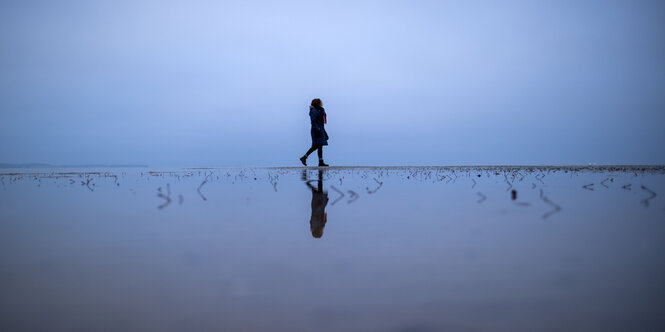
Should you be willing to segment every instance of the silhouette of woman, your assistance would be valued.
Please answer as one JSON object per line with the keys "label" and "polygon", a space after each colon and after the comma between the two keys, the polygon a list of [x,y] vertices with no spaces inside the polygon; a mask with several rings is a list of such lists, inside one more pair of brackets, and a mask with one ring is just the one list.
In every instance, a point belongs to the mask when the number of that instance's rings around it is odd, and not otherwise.
{"label": "silhouette of woman", "polygon": [[310,183],[316,180],[307,181],[306,176],[306,171],[303,170],[302,177],[306,184],[312,191],[310,227],[313,238],[321,238],[323,234],[323,230],[327,221],[327,213],[325,212],[325,208],[329,200],[327,192],[323,191],[323,171],[319,169],[318,174],[317,187],[315,187]]}
{"label": "silhouette of woman", "polygon": [[318,150],[317,152],[319,160],[318,166],[321,167],[330,166],[324,163],[323,158],[322,146],[327,145],[328,135],[323,125],[327,122],[327,116],[320,99],[317,98],[312,100],[309,113],[311,124],[311,130],[312,146],[300,160],[304,166],[307,166],[306,162],[307,158],[314,150]]}

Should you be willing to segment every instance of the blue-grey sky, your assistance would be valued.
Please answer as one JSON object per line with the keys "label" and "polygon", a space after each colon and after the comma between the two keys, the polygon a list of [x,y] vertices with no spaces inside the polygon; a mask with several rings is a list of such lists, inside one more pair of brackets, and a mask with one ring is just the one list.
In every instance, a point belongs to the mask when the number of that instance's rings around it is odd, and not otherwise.
{"label": "blue-grey sky", "polygon": [[330,165],[585,164],[665,164],[665,1],[196,1],[63,1],[0,1],[0,162],[43,162],[56,164],[137,163],[159,166],[264,166],[299,165],[298,159],[310,145],[308,107],[311,98],[321,97],[328,113],[329,146],[323,152]]}

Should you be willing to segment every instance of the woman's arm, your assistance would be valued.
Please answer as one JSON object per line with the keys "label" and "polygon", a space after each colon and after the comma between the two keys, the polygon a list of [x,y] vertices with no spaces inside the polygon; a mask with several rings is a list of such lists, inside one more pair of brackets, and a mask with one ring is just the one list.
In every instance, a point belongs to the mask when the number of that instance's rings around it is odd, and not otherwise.
{"label": "woman's arm", "polygon": [[316,110],[312,110],[311,112],[310,110],[310,115],[312,127],[318,135],[318,136],[322,136],[324,130],[323,129],[322,121],[320,113]]}

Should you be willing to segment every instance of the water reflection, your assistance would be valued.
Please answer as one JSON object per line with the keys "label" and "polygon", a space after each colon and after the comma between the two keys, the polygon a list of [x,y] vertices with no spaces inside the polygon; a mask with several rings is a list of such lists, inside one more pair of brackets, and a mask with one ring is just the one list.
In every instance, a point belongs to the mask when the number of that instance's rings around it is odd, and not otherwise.
{"label": "water reflection", "polygon": [[[112,188],[135,195],[147,188],[153,200],[143,200],[158,210],[169,210],[186,202],[205,202],[232,186],[243,186],[252,183],[261,188],[268,183],[273,193],[278,193],[278,183],[283,179],[297,179],[299,174],[304,178],[293,183],[304,182],[313,192],[313,204],[312,217],[312,230],[314,236],[321,233],[325,223],[325,210],[357,202],[362,196],[380,193],[382,197],[408,194],[404,187],[406,183],[437,184],[443,190],[456,190],[456,198],[480,204],[484,207],[499,203],[507,209],[511,207],[540,209],[540,219],[547,219],[555,214],[559,217],[568,204],[561,190],[566,187],[577,188],[575,196],[593,193],[604,196],[617,189],[624,193],[623,198],[627,200],[639,197],[636,203],[646,208],[656,204],[658,209],[664,210],[658,197],[663,186],[659,180],[665,172],[664,166],[578,166],[556,167],[552,166],[530,167],[495,166],[494,167],[333,167],[323,170],[315,170],[318,180],[307,180],[307,169],[286,167],[272,168],[139,170],[131,169],[110,169],[106,171],[84,169],[76,170],[40,169],[36,170],[0,171],[0,188],[10,196],[13,188],[31,182],[40,188],[54,186],[58,188],[79,187],[91,194]],[[328,193],[322,189],[324,177],[333,197],[328,205]],[[505,193],[509,199],[504,201]],[[384,190],[384,181],[388,187]]]}
{"label": "water reflection", "polygon": [[[312,193],[311,206],[310,230],[314,238],[320,238],[323,236],[323,232],[327,219],[327,213],[324,211],[329,200],[327,191],[323,191],[323,180],[324,170],[318,169],[318,180],[307,180],[307,170],[302,170],[302,178],[306,185],[310,188]],[[316,182],[316,187],[311,183]]]}
{"label": "water reflection", "polygon": [[[626,325],[645,331],[662,327],[663,290],[665,239],[665,167],[333,167],[325,169],[282,168],[51,170],[0,170],[0,305],[4,315],[0,330],[92,330],[105,321],[109,330],[202,330],[334,331],[485,330],[493,320],[502,320],[498,330],[569,330],[571,326],[584,330],[627,330]],[[322,240],[329,212],[335,223]],[[308,216],[310,224],[311,239],[304,228]]]}

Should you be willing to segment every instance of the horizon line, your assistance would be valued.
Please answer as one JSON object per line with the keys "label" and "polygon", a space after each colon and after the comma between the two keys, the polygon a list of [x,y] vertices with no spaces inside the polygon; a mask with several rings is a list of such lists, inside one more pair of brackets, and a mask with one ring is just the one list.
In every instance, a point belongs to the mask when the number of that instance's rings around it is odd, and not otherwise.
{"label": "horizon line", "polygon": [[656,169],[665,168],[665,164],[488,164],[466,165],[338,165],[321,167],[317,166],[212,166],[208,167],[194,166],[158,166],[142,164],[82,164],[56,165],[44,163],[23,163],[19,164],[5,163],[0,163],[0,168],[8,169],[17,168],[93,168],[97,167],[112,168],[161,168],[184,169],[225,169],[242,168],[265,169],[348,169],[360,168],[391,169],[416,168],[539,168],[543,169],[562,168],[590,169],[591,168],[641,168]]}

